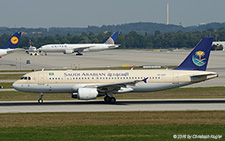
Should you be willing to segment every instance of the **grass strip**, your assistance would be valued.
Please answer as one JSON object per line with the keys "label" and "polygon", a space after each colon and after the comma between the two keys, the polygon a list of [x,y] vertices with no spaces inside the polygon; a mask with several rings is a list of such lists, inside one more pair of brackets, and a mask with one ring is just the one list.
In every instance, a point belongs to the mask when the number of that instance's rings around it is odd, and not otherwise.
{"label": "grass strip", "polygon": [[182,98],[180,99],[187,98],[225,98],[225,87],[199,87],[195,88],[178,88],[169,90],[154,92],[139,93],[135,93],[119,94],[115,96],[118,98],[125,99],[128,97],[131,99],[139,99],[137,98],[144,99],[165,99],[169,98],[173,99],[177,99]]}
{"label": "grass strip", "polygon": [[14,83],[6,82],[0,82],[0,86],[4,86],[2,87],[6,89],[13,88],[12,85]]}
{"label": "grass strip", "polygon": [[0,118],[1,120],[0,124],[0,128],[5,127],[23,127],[40,126],[44,127],[45,126],[92,126],[113,125],[125,125],[123,126],[132,125],[163,125],[172,124],[170,125],[177,124],[194,124],[217,125],[225,125],[225,111],[179,111],[157,112],[144,111],[146,112],[139,111],[141,112],[84,112],[62,113],[21,113],[17,114],[17,113],[0,114]]}
{"label": "grass strip", "polygon": [[92,112],[70,113],[33,113],[25,114],[27,113],[19,114],[0,114],[0,135],[2,140],[57,140],[122,140],[129,140],[133,139],[138,140],[147,140],[151,139],[158,140],[173,140],[173,135],[220,135],[225,136],[224,128],[225,130],[225,111],[179,111],[173,112],[168,112]]}
{"label": "grass strip", "polygon": [[21,78],[24,74],[1,74],[0,76],[0,80],[17,80]]}
{"label": "grass strip", "polygon": [[[118,99],[178,99],[205,98],[225,98],[225,87],[206,87],[204,88],[200,87],[198,88],[180,88],[162,91],[156,92],[135,93],[131,93],[117,94],[113,95]],[[39,99],[40,94],[38,93],[31,93],[15,91],[1,91],[0,94],[0,101],[10,101],[29,100],[35,100]],[[70,100],[72,99],[69,93],[50,93],[52,94],[45,93],[44,96],[44,100]],[[103,97],[99,97],[98,99],[103,99]]]}
{"label": "grass strip", "polygon": [[0,70],[0,72],[26,72],[24,73],[28,72],[32,72],[34,70]]}
{"label": "grass strip", "polygon": [[138,125],[132,126],[134,125],[124,126],[115,125],[111,126],[69,126],[47,127],[24,127],[4,128],[0,128],[1,132],[0,135],[2,140],[60,140],[100,140],[123,140],[127,141],[132,140],[141,140],[139,141],[148,140],[174,140],[174,135],[192,135],[190,136],[199,135],[222,135],[224,139],[224,131],[225,125]]}

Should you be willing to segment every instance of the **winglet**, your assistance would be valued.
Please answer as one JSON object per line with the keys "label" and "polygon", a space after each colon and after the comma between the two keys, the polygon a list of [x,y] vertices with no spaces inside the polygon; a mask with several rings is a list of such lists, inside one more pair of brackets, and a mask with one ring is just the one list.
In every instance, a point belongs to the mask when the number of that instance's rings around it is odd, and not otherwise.
{"label": "winglet", "polygon": [[146,83],[147,83],[147,81],[148,77],[147,77],[142,80],[142,81]]}
{"label": "winglet", "polygon": [[107,41],[106,40],[105,44],[115,44],[115,41],[119,32],[117,31],[113,33],[111,37],[109,37]]}
{"label": "winglet", "polygon": [[208,62],[210,54],[212,42],[213,42],[213,38],[211,37],[206,37],[202,39],[198,44],[186,58],[178,67],[173,70],[198,70],[205,71],[207,67]]}
{"label": "winglet", "polygon": [[20,40],[21,32],[17,32],[12,36],[11,37],[0,49],[13,49],[17,48],[17,44],[18,45]]}

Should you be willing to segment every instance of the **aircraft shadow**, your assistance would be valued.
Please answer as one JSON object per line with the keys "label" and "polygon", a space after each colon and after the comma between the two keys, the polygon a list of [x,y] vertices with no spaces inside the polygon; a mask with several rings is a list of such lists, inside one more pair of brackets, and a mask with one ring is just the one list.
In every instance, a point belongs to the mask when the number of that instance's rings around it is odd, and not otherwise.
{"label": "aircraft shadow", "polygon": [[55,102],[47,101],[42,104],[38,104],[38,103],[33,101],[29,102],[16,102],[12,103],[0,102],[0,106],[35,106],[40,105],[38,106],[44,105],[42,106],[51,105],[97,105],[124,105],[141,104],[204,104],[221,103],[225,103],[225,100],[196,100],[192,99],[194,100],[155,100],[157,101],[151,100],[147,101],[145,100],[141,101],[143,100],[134,101],[134,100],[129,101],[129,100],[124,101],[122,100],[117,101],[115,104],[108,104],[103,101],[89,101],[85,102],[73,101],[75,102],[67,101],[57,101]]}

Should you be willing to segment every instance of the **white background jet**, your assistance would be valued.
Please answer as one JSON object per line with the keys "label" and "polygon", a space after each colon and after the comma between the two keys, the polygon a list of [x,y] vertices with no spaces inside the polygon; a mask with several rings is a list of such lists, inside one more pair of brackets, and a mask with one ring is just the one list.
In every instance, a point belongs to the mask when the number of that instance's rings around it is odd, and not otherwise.
{"label": "white background jet", "polygon": [[29,46],[27,51],[26,49],[26,53],[30,55],[38,55],[39,53],[39,52],[35,46],[32,46],[32,43],[30,39],[29,43],[30,41],[30,46]]}
{"label": "white background jet", "polygon": [[41,46],[38,50],[44,52],[46,54],[50,52],[60,52],[66,54],[78,53],[75,55],[82,55],[81,51],[82,52],[95,51],[100,51],[109,49],[113,49],[119,47],[119,45],[115,44],[115,41],[117,37],[118,33],[119,32],[115,32],[112,36],[108,38],[108,39],[105,43],[101,44],[49,44]]}

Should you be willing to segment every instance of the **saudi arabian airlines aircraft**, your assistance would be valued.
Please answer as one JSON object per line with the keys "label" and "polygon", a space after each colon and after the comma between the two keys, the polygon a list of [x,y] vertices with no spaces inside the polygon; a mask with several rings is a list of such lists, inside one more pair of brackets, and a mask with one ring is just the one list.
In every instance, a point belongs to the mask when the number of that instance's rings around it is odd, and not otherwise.
{"label": "saudi arabian airlines aircraft", "polygon": [[213,38],[208,37],[202,39],[199,43],[186,58],[178,67],[172,70],[161,70],[163,69],[153,70],[80,70],[72,71],[74,70],[60,71],[38,71],[25,74],[21,79],[13,83],[13,87],[17,90],[27,92],[40,93],[40,98],[37,103],[43,103],[43,93],[71,93],[71,98],[77,98],[80,100],[86,100],[95,99],[101,96],[105,96],[104,101],[107,103],[114,103],[117,101],[113,96],[113,94],[125,93],[130,92],[149,92],[165,90],[179,87],[189,85],[195,83],[201,82],[206,80],[218,77],[217,73],[205,71],[208,63]]}
{"label": "saudi arabian airlines aircraft", "polygon": [[18,45],[20,40],[21,32],[17,32],[12,36],[11,36],[9,40],[1,47],[0,48],[0,59],[2,55],[3,56],[8,54],[12,52],[18,50],[16,49]]}
{"label": "saudi arabian airlines aircraft", "polygon": [[108,39],[105,43],[101,44],[50,44],[42,46],[38,49],[40,53],[41,52],[44,52],[47,56],[47,53],[54,52],[61,52],[65,54],[67,54],[78,53],[75,55],[84,55],[80,52],[98,51],[106,50],[109,49],[113,49],[119,47],[119,45],[115,44],[115,41],[117,37],[118,33],[119,32],[115,32],[112,36],[108,38]]}

